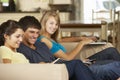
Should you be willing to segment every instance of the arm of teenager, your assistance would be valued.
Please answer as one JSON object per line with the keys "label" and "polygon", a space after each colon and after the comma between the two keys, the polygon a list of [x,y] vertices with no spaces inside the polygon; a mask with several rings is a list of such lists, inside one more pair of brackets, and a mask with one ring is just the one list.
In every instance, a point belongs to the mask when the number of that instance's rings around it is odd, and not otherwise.
{"label": "arm of teenager", "polygon": [[[60,49],[58,49],[60,48],[56,46],[54,47],[58,50],[54,53],[52,53],[55,57],[60,58],[67,60],[71,60],[75,58],[78,53],[80,52],[84,45],[85,45],[92,42],[94,40],[89,39],[85,39],[87,40],[80,41],[78,45],[70,52],[66,53],[64,52]],[[44,37],[41,41],[45,43],[48,47],[50,49],[53,47],[52,42],[49,40],[45,38]]]}
{"label": "arm of teenager", "polygon": [[1,48],[0,51],[0,55],[2,59],[2,63],[8,64],[6,63],[11,63],[11,51],[6,50],[5,48]]}
{"label": "arm of teenager", "polygon": [[58,41],[61,42],[76,42],[81,41],[81,37],[65,37],[63,38],[62,38]]}
{"label": "arm of teenager", "polygon": [[95,37],[85,37],[79,36],[81,37],[67,37],[59,39],[59,42],[77,42],[87,39],[92,39],[93,41],[97,41],[97,38]]}
{"label": "arm of teenager", "polygon": [[11,60],[9,59],[2,59],[2,61],[4,64],[11,63]]}
{"label": "arm of teenager", "polygon": [[39,64],[46,64],[46,62],[39,62]]}

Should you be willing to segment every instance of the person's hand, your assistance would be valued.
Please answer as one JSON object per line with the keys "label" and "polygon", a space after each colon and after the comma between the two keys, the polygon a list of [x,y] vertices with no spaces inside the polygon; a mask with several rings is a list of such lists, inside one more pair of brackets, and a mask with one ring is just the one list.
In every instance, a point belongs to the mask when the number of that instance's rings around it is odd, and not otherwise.
{"label": "person's hand", "polygon": [[39,64],[47,64],[44,62],[39,62]]}
{"label": "person's hand", "polygon": [[92,37],[88,37],[94,41],[95,41],[99,40],[94,36]]}
{"label": "person's hand", "polygon": [[82,43],[84,45],[86,45],[92,42],[95,42],[91,39],[87,38],[79,42]]}
{"label": "person's hand", "polygon": [[94,36],[90,37],[80,37],[81,40],[92,39],[93,41],[97,41],[97,38]]}
{"label": "person's hand", "polygon": [[119,78],[116,80],[120,80],[120,76]]}
{"label": "person's hand", "polygon": [[50,64],[52,63],[40,62],[38,63],[41,64]]}

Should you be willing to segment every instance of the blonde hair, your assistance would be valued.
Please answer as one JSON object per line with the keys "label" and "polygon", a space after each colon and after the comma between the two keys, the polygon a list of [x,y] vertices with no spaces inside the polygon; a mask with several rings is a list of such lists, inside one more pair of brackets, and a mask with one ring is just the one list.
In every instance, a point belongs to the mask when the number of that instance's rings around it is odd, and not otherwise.
{"label": "blonde hair", "polygon": [[60,22],[59,12],[57,11],[53,11],[49,10],[51,11],[45,11],[40,21],[40,22],[42,26],[41,33],[39,34],[43,34],[43,32],[45,32],[46,23],[50,16],[53,16],[55,19],[58,25],[58,29],[56,31],[51,37],[53,39],[56,41],[57,41],[58,35],[59,34]]}

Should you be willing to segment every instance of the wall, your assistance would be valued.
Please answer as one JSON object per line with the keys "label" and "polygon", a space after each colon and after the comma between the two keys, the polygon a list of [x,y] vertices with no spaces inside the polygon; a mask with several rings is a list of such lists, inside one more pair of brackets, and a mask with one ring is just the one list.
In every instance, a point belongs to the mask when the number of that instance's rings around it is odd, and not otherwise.
{"label": "wall", "polygon": [[49,5],[49,0],[18,0],[17,4],[19,5],[18,8],[18,10],[25,11],[35,11],[39,8],[44,9],[49,9],[48,3]]}
{"label": "wall", "polygon": [[[16,5],[18,9],[16,10],[20,10],[23,12],[18,12],[18,11],[13,13],[11,12],[12,13],[5,12],[1,12],[0,15],[0,24],[5,21],[9,19],[18,20],[22,17],[28,15],[34,16],[38,19],[40,19],[42,15],[41,12],[37,11],[39,12],[33,12],[35,11],[39,8],[45,9],[49,9],[48,3],[49,5],[49,0],[16,0]],[[67,12],[60,12],[60,16],[61,22],[68,21],[69,19],[69,13]],[[62,3],[60,4],[65,3],[69,4],[71,0],[53,0],[53,3]]]}
{"label": "wall", "polygon": [[[5,21],[9,19],[17,20],[18,21],[21,17],[26,16],[30,16],[28,15],[32,16],[35,16],[39,21],[41,18],[42,14],[38,12],[24,12],[20,13],[16,12],[18,13],[0,13],[0,24]],[[60,13],[60,16],[61,22],[68,21],[69,17],[68,13]]]}
{"label": "wall", "polygon": [[54,3],[52,4],[71,4],[71,0],[51,0],[50,1]]}

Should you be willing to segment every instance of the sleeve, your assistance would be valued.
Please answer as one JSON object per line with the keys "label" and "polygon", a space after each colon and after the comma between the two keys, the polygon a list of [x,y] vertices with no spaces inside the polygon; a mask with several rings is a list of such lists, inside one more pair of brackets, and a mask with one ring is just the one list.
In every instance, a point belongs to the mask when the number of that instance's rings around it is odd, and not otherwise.
{"label": "sleeve", "polygon": [[52,44],[52,48],[50,50],[52,54],[54,54],[60,50],[60,48],[54,44]]}
{"label": "sleeve", "polygon": [[52,54],[54,54],[60,50],[62,50],[65,54],[67,52],[64,46],[58,43],[54,42],[52,42],[52,48],[50,50]]}
{"label": "sleeve", "polygon": [[12,57],[12,51],[11,51],[6,48],[0,48],[0,52],[2,60],[3,59],[11,59]]}

